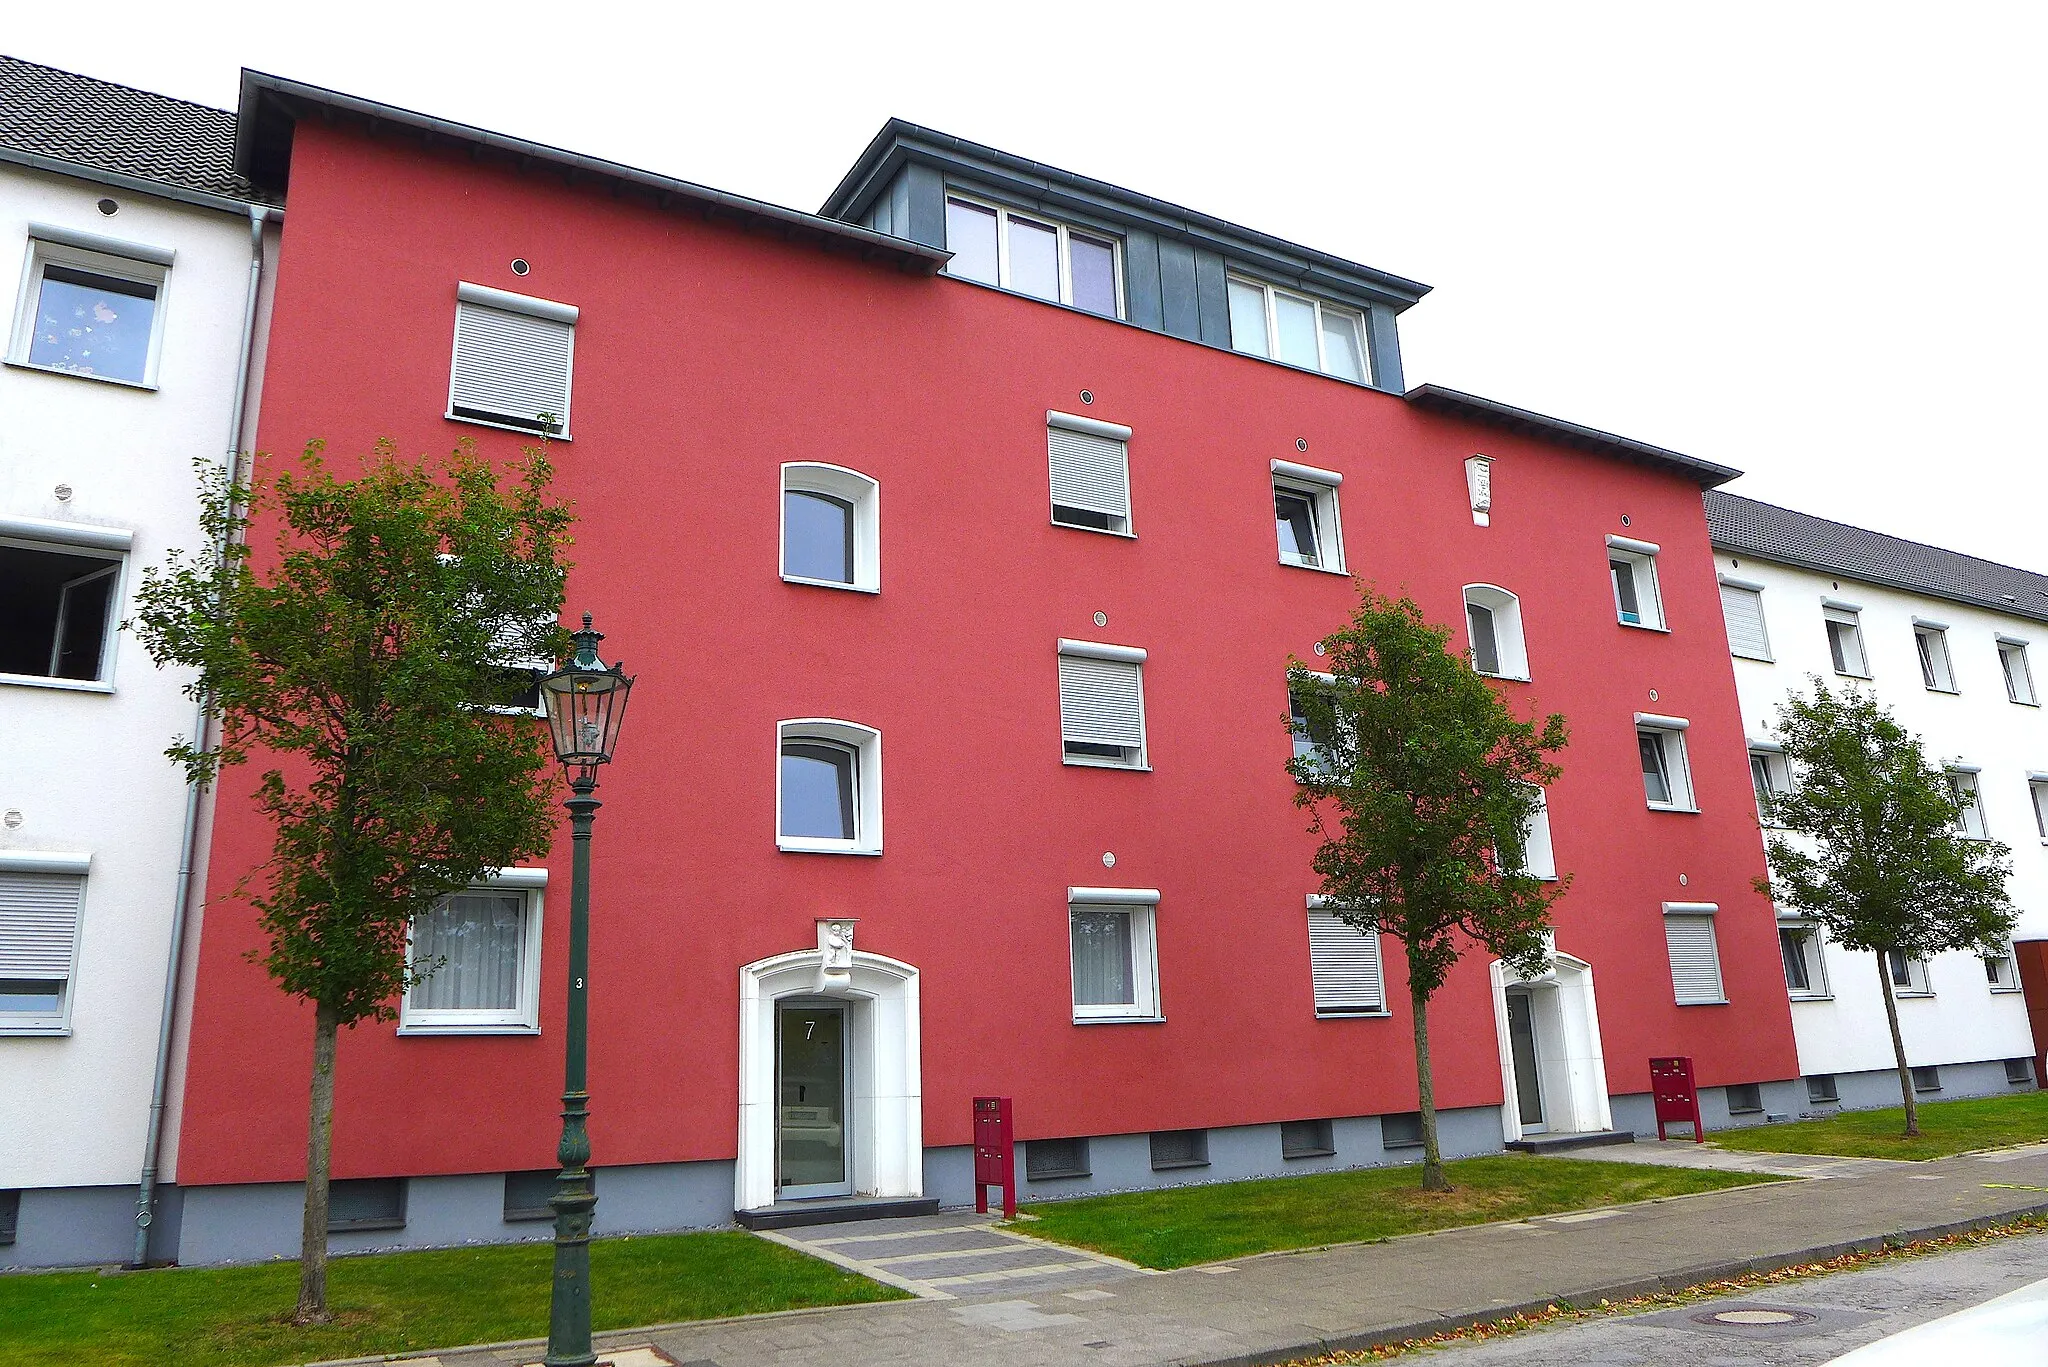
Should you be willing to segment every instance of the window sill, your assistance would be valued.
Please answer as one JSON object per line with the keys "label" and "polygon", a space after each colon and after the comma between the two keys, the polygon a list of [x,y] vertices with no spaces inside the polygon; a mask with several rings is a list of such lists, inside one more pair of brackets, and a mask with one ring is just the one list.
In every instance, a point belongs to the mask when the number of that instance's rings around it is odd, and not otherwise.
{"label": "window sill", "polygon": [[1072,1018],[1072,1024],[1079,1026],[1130,1024],[1164,1024],[1166,1018],[1161,1014],[1077,1016]]}
{"label": "window sill", "polygon": [[1135,532],[1108,528],[1101,528],[1062,522],[1056,519],[1049,519],[1049,525],[1060,529],[1131,540],[1137,539]]}
{"label": "window sill", "polygon": [[464,1024],[450,1023],[446,1024],[401,1024],[393,1032],[399,1037],[461,1036],[470,1037],[493,1036],[539,1036],[542,1032],[536,1024],[496,1024],[486,1023]]}
{"label": "window sill", "polygon": [[1990,986],[1988,990],[1993,995],[2019,995],[2023,993],[2023,988],[2017,984],[2013,986]]}
{"label": "window sill", "polygon": [[777,848],[780,852],[791,853],[879,857],[882,853],[881,848],[838,844],[803,843],[787,840],[777,840]]}
{"label": "window sill", "polygon": [[129,380],[19,360],[9,359],[3,363],[12,368],[68,378],[88,381],[147,392],[158,392],[159,386],[150,382]]}
{"label": "window sill", "polygon": [[552,1221],[555,1217],[555,1213],[551,1208],[543,1207],[528,1210],[524,1209],[502,1212],[502,1221],[507,1224]]}
{"label": "window sill", "polygon": [[1057,1170],[1026,1174],[1024,1181],[1034,1183],[1044,1181],[1066,1180],[1088,1178],[1092,1176],[1092,1170]]}
{"label": "window sill", "polygon": [[1834,1001],[1832,992],[1810,993],[1788,992],[1790,1000],[1796,1003],[1803,1002],[1823,1002]]}
{"label": "window sill", "polygon": [[450,412],[444,414],[445,419],[452,422],[512,432],[540,440],[568,443],[572,438],[566,429],[560,433],[547,433],[529,425],[523,425],[510,421],[499,422],[477,417],[463,416]]}
{"label": "window sill", "polygon": [[1874,677],[1866,673],[1853,673],[1841,670],[1834,670],[1838,677],[1856,679],[1862,681],[1869,681]]}
{"label": "window sill", "polygon": [[1340,566],[1334,567],[1286,560],[1281,558],[1277,563],[1282,567],[1305,570],[1340,577],[1349,577],[1348,570]]}
{"label": "window sill", "polygon": [[1762,655],[1746,654],[1741,652],[1731,651],[1732,658],[1764,663],[1775,663],[1775,657],[1768,655]]}
{"label": "window sill", "polygon": [[1011,297],[1051,306],[1073,314],[1102,321],[1138,326],[1122,316],[1104,314],[1056,299],[1047,299],[1041,296],[1001,285],[949,273],[942,268],[936,273],[936,278],[971,286]]}
{"label": "window sill", "polygon": [[1532,682],[1531,677],[1525,674],[1518,675],[1512,674],[1492,673],[1482,670],[1474,670],[1482,677],[1498,681],[1526,683]]}
{"label": "window sill", "polygon": [[1705,999],[1694,1001],[1683,1001],[1674,1003],[1681,1008],[1699,1006],[1726,1006],[1731,1003],[1724,997],[1717,999]]}
{"label": "window sill", "polygon": [[68,1026],[58,1025],[37,1026],[31,1025],[9,1025],[0,1025],[0,1038],[15,1037],[69,1037],[73,1032]]}
{"label": "window sill", "polygon": [[1210,1162],[1206,1158],[1163,1163],[1155,1163],[1151,1165],[1151,1170],[1157,1172],[1210,1167]]}
{"label": "window sill", "polygon": [[1894,999],[1899,1000],[1932,1000],[1937,994],[1931,990],[1912,990],[1894,989]]}
{"label": "window sill", "polygon": [[1383,1150],[1412,1149],[1420,1149],[1424,1147],[1421,1140],[1388,1142],[1383,1140],[1382,1145]]}
{"label": "window sill", "polygon": [[406,1228],[406,1221],[402,1218],[380,1218],[329,1224],[327,1233],[338,1234],[394,1230]]}
{"label": "window sill", "polygon": [[1950,696],[1960,696],[1960,689],[1950,688],[1927,687],[1925,691],[1932,693]]}
{"label": "window sill", "polygon": [[1309,1159],[1335,1157],[1335,1149],[1310,1149],[1295,1151],[1283,1151],[1283,1160]]}
{"label": "window sill", "polygon": [[1679,814],[1700,814],[1700,809],[1695,806],[1689,806],[1649,802],[1645,804],[1649,811]]}
{"label": "window sill", "polygon": [[1377,1009],[1349,1011],[1315,1011],[1314,1018],[1318,1020],[1382,1019],[1391,1019],[1391,1013],[1385,1006]]}
{"label": "window sill", "polygon": [[873,595],[879,595],[879,586],[875,586],[839,581],[825,580],[784,573],[780,576],[785,583]]}
{"label": "window sill", "polygon": [[50,689],[64,691],[94,693],[110,695],[116,691],[110,682],[65,679],[42,676],[11,674],[0,674],[0,685]]}
{"label": "window sill", "polygon": [[2009,698],[2009,702],[2016,705],[2038,708],[2042,705],[2037,701],[2022,700],[2014,698]]}
{"label": "window sill", "polygon": [[1151,766],[1147,763],[1134,764],[1084,757],[1062,755],[1062,764],[1069,767],[1082,767],[1140,772],[1151,772]]}
{"label": "window sill", "polygon": [[1665,626],[1646,623],[1632,623],[1618,620],[1617,625],[1627,629],[1649,632],[1657,634],[1671,634],[1670,629]]}

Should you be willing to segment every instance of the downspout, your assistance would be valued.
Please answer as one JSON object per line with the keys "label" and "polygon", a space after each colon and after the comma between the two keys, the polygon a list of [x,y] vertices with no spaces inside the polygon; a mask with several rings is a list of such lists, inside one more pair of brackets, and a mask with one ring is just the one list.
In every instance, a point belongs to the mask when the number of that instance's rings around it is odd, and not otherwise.
{"label": "downspout", "polygon": [[[185,930],[192,888],[201,804],[201,784],[189,782],[186,790],[180,858],[172,904],[172,920],[154,1068],[152,1097],[148,1116],[137,1201],[134,1267],[147,1264],[155,1194]],[[252,363],[256,321],[264,262],[264,227],[270,212],[264,206],[250,205],[251,257],[223,469],[230,483],[237,472]],[[211,719],[209,699],[201,697],[196,707],[193,734],[204,749]],[[229,532],[224,531],[215,555],[225,557]]]}

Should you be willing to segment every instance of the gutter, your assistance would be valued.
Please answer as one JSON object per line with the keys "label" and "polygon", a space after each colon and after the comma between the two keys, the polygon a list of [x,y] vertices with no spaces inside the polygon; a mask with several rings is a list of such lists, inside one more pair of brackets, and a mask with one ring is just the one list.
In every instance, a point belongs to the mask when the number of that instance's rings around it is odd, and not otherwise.
{"label": "gutter", "polygon": [[[183,821],[180,860],[172,905],[172,921],[150,1103],[138,1189],[134,1267],[147,1265],[159,1161],[186,922],[189,916],[201,805],[201,784],[188,781]],[[280,211],[248,204],[251,239],[251,259],[223,469],[232,482],[239,459],[255,339],[255,328],[264,264],[264,230],[267,219]],[[204,746],[211,721],[210,700],[202,696],[196,706],[193,734]],[[228,532],[224,532],[215,554],[225,558]]]}
{"label": "gutter", "polygon": [[[49,156],[13,147],[0,146],[0,163],[9,163],[74,179],[89,181],[132,193],[139,193],[239,216],[247,214],[252,206],[248,201],[136,175]],[[267,216],[281,220],[283,208],[264,206]]]}

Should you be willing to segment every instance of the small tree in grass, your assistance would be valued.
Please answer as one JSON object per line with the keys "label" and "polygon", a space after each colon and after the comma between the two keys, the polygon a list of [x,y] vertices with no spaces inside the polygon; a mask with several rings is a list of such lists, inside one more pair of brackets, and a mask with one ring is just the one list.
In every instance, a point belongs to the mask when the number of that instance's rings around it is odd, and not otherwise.
{"label": "small tree in grass", "polygon": [[1314,743],[1288,765],[1299,784],[1295,802],[1310,811],[1311,832],[1323,838],[1313,860],[1331,911],[1363,933],[1398,937],[1407,958],[1424,1155],[1422,1186],[1448,1191],[1438,1139],[1428,1023],[1428,1005],[1462,954],[1475,943],[1530,976],[1546,966],[1549,906],[1570,880],[1548,883],[1523,872],[1528,827],[1558,769],[1549,759],[1568,743],[1564,717],[1553,713],[1539,723],[1519,720],[1493,686],[1450,646],[1448,629],[1426,622],[1414,601],[1385,599],[1366,586],[1351,624],[1325,639],[1327,678],[1292,660],[1288,680],[1299,717],[1288,720]]}
{"label": "small tree in grass", "polygon": [[[336,478],[315,442],[294,471],[251,486],[203,475],[203,525],[225,556],[172,556],[145,574],[132,625],[158,664],[197,671],[186,692],[209,701],[218,731],[168,750],[193,782],[211,782],[222,766],[264,760],[255,800],[275,828],[270,858],[236,887],[256,910],[269,948],[257,957],[283,990],[314,1005],[314,1028],[301,1286],[294,1321],[324,1322],[335,1044],[340,1027],[394,1015],[398,996],[439,964],[407,964],[407,927],[441,897],[548,848],[556,819],[550,791],[552,756],[541,725],[483,704],[507,701],[507,659],[556,657],[567,641],[559,623],[570,512],[549,497],[550,466],[540,449],[503,477],[465,445],[444,462],[403,462],[383,443],[356,479]],[[254,518],[275,524],[275,548],[258,562],[245,537]]]}
{"label": "small tree in grass", "polygon": [[1812,698],[1794,693],[1777,710],[1774,729],[1795,780],[1794,790],[1771,800],[1774,831],[1765,840],[1771,874],[1757,885],[1781,907],[1811,918],[1844,949],[1874,953],[1893,1047],[1908,1137],[1920,1134],[1914,1090],[1899,1025],[1890,957],[1913,959],[1956,948],[1990,951],[2009,935],[2016,916],[2004,890],[2010,871],[2007,845],[1966,835],[1958,825],[1965,806],[1952,777],[1927,762],[1918,739],[1906,732],[1876,699],[1852,688],[1836,694],[1814,676]]}

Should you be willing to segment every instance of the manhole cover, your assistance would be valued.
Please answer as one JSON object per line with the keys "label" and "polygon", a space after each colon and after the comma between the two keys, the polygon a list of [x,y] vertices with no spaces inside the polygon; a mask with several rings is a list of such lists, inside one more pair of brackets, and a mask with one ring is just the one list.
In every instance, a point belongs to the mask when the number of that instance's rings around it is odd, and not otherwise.
{"label": "manhole cover", "polygon": [[1807,1312],[1772,1308],[1739,1308],[1726,1310],[1701,1312],[1691,1316],[1694,1321],[1702,1324],[1750,1327],[1781,1326],[1814,1322],[1818,1317]]}

